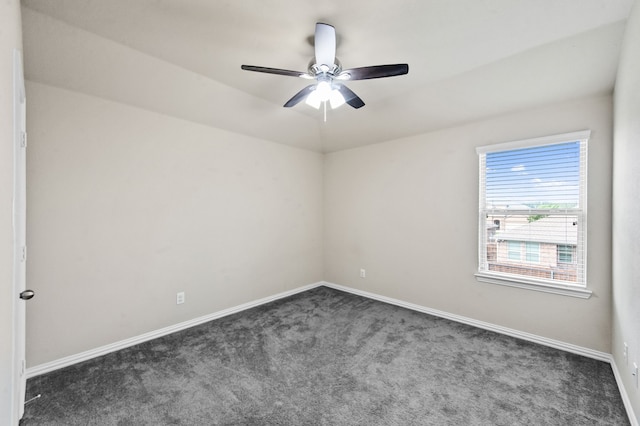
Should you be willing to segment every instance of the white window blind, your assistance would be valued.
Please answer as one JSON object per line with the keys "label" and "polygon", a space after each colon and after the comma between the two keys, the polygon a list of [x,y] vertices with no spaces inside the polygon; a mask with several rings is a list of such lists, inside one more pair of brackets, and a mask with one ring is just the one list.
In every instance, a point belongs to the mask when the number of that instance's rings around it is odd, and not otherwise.
{"label": "white window blind", "polygon": [[588,131],[572,133],[478,148],[480,168],[479,243],[479,274],[503,279],[547,286],[575,287],[586,287],[586,176]]}

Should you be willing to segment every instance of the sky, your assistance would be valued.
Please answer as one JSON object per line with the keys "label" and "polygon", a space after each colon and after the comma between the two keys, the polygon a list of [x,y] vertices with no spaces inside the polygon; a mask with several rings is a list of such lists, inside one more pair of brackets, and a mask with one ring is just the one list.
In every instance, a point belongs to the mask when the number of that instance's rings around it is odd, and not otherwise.
{"label": "sky", "polygon": [[579,207],[580,155],[580,142],[569,142],[560,144],[542,146],[506,151],[486,153],[486,200],[487,208],[516,208],[524,206],[533,207],[543,205],[560,205],[560,208]]}

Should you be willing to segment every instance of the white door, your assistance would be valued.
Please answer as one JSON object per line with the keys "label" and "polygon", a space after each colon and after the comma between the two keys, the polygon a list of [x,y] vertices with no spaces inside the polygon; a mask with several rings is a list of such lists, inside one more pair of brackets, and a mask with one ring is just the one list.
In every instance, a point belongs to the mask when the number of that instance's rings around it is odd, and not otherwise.
{"label": "white door", "polygon": [[21,419],[24,412],[25,390],[26,386],[25,361],[25,301],[33,296],[29,291],[25,291],[26,271],[26,101],[21,52],[14,49],[14,179],[13,202],[14,256],[13,280],[14,284],[14,306],[15,320],[14,341],[13,404],[14,411]]}

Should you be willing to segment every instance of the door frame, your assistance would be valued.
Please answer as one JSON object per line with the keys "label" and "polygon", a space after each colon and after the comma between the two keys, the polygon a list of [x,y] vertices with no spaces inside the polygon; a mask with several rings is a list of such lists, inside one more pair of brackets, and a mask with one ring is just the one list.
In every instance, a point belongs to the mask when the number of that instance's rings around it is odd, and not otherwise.
{"label": "door frame", "polygon": [[13,272],[13,302],[14,322],[12,387],[12,407],[13,417],[17,423],[24,413],[24,408],[26,385],[25,339],[26,327],[26,310],[25,301],[20,299],[20,294],[26,287],[26,97],[22,57],[22,52],[14,48],[13,61],[13,111],[14,121],[13,126],[14,140],[13,215],[13,249],[14,253]]}

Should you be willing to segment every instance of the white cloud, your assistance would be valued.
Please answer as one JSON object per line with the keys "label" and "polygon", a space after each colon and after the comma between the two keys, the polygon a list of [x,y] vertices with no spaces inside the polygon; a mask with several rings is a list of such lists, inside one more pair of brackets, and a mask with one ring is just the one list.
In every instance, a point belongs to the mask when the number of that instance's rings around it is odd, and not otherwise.
{"label": "white cloud", "polygon": [[574,188],[578,187],[576,185],[572,185],[567,182],[559,181],[544,181],[538,180],[536,186],[540,187],[553,188],[563,187],[570,188]]}
{"label": "white cloud", "polygon": [[519,165],[512,167],[510,170],[514,172],[520,172],[525,170],[525,166],[523,165]]}

